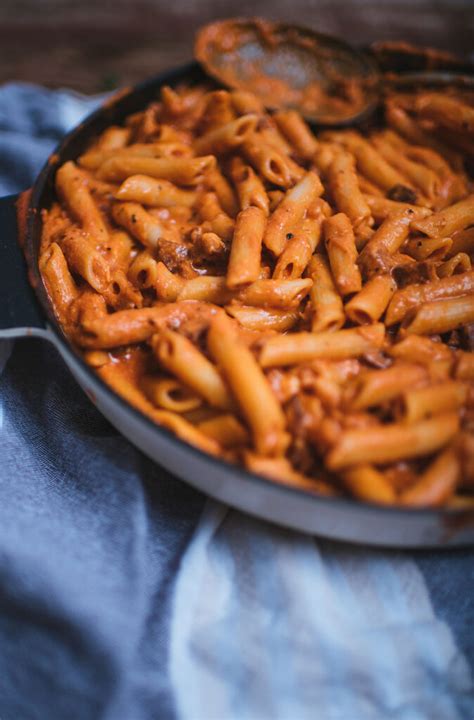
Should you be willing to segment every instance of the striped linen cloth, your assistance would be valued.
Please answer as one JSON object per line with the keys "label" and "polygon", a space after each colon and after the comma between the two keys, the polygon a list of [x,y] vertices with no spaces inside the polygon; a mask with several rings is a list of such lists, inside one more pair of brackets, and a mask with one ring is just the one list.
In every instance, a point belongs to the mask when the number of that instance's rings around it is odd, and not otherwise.
{"label": "striped linen cloth", "polygon": [[[0,720],[140,720],[178,718],[185,720],[466,720],[474,718],[474,574],[472,549],[412,553],[369,549],[312,538],[253,519],[207,499],[146,459],[110,426],[81,392],[52,347],[32,339],[0,344]],[[93,107],[98,100],[13,83],[0,89],[0,191],[5,194],[26,188],[60,136]]]}

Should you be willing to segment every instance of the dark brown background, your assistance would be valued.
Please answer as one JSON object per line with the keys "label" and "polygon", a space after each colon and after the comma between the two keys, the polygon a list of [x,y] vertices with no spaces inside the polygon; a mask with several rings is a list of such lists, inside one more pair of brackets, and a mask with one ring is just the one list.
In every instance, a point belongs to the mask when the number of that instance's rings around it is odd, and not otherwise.
{"label": "dark brown background", "polygon": [[237,15],[258,15],[309,25],[319,30],[344,36],[355,44],[363,44],[382,39],[402,39],[446,49],[453,49],[465,54],[474,51],[474,0],[334,0],[139,0],[135,2],[127,0],[0,0],[0,82],[16,79],[42,83],[52,87],[67,86],[86,92],[96,92],[135,82],[174,64],[188,60],[192,52],[192,40],[196,27],[212,19]]}

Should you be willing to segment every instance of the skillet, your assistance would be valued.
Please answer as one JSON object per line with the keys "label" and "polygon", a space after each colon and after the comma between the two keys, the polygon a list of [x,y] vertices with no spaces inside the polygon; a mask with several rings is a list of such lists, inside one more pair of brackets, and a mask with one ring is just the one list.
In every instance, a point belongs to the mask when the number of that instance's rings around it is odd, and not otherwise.
{"label": "skillet", "polygon": [[30,190],[18,196],[0,198],[0,338],[38,337],[54,345],[76,380],[104,416],[127,438],[153,460],[191,485],[212,497],[255,516],[293,529],[334,539],[387,547],[447,547],[474,543],[474,508],[458,509],[410,509],[380,506],[351,499],[323,497],[258,476],[227,462],[208,455],[180,440],[167,430],[158,426],[123,400],[89,368],[67,338],[56,320],[38,269],[38,255],[41,232],[41,209],[49,207],[54,198],[54,175],[58,166],[82,153],[93,138],[111,124],[119,124],[130,114],[140,110],[156,97],[162,85],[207,79],[195,62],[159,75],[133,88],[121,91],[68,134],[45,165]]}

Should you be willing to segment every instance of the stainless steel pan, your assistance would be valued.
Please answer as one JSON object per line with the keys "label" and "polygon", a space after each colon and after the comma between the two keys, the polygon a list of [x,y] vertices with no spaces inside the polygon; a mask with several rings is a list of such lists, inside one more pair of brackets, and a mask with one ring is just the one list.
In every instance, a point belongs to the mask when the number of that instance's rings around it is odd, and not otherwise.
{"label": "stainless steel pan", "polygon": [[95,405],[120,432],[152,459],[185,481],[212,497],[251,514],[297,530],[346,541],[393,547],[444,547],[474,543],[474,509],[414,510],[382,507],[349,499],[321,497],[298,489],[278,484],[208,455],[181,441],[130,406],[108,387],[84,362],[68,341],[54,317],[37,265],[41,225],[41,209],[50,205],[54,196],[54,177],[57,166],[81,153],[93,137],[111,124],[120,123],[129,114],[141,109],[156,96],[161,85],[201,78],[201,69],[194,63],[159,76],[121,94],[93,114],[67,136],[42,170],[30,192],[0,199],[0,338],[39,337],[54,344],[75,378]]}

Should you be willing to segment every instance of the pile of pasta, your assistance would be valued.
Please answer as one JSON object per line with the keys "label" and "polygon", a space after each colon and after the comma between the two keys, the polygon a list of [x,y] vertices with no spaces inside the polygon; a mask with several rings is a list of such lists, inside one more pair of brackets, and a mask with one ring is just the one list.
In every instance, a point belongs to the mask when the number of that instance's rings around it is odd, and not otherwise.
{"label": "pile of pasta", "polygon": [[75,162],[64,163],[56,172],[57,201],[44,214],[39,269],[62,327],[100,377],[131,404],[190,444],[280,482],[325,495],[349,495],[369,502],[415,506],[461,506],[473,503],[474,473],[474,324],[474,199],[461,148],[474,144],[474,107],[459,97],[425,91],[388,96],[384,123],[363,133],[355,129],[325,131],[315,135],[295,110],[267,113],[254,95],[199,86],[162,87],[160,98],[119,126],[108,127]]}

